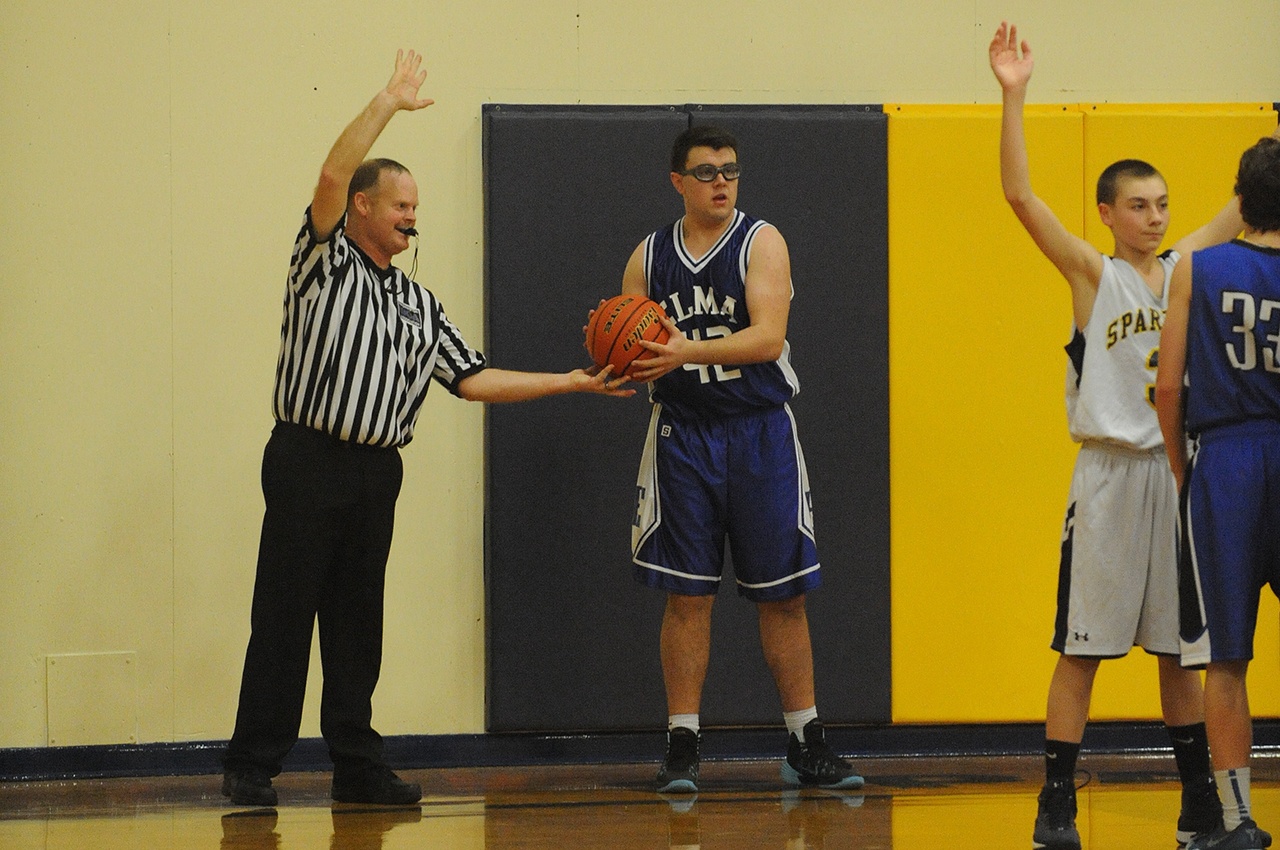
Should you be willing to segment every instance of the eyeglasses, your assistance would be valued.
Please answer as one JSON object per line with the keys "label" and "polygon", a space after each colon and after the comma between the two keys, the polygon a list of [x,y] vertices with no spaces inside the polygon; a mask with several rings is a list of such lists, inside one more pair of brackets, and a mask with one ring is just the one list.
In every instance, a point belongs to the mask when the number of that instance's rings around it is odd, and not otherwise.
{"label": "eyeglasses", "polygon": [[692,168],[677,172],[683,176],[692,176],[700,182],[713,182],[718,175],[722,175],[727,181],[737,180],[741,175],[741,167],[736,161],[717,167],[709,163],[700,164]]}

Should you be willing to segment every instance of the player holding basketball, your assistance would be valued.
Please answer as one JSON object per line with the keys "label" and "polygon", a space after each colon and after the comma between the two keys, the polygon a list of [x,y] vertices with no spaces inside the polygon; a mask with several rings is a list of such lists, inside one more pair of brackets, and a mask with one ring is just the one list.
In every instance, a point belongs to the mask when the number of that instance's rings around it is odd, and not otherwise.
{"label": "player holding basketball", "polygon": [[624,274],[622,293],[648,296],[664,305],[670,338],[666,344],[642,343],[655,355],[631,368],[633,380],[651,382],[652,414],[640,468],[633,554],[637,579],[668,594],[659,642],[669,713],[668,751],[657,778],[660,792],[695,792],[699,775],[700,701],[709,661],[712,606],[720,583],[726,536],[732,549],[738,592],[756,603],[764,655],[777,685],[789,734],[787,757],[781,769],[785,782],[835,788],[859,788],[864,780],[827,745],[817,710],[805,594],[820,584],[807,474],[788,401],[799,389],[790,365],[786,332],[792,287],[786,242],[775,228],[736,209],[739,170],[736,139],[721,128],[691,127],[675,141],[671,158],[671,183],[684,200],[684,217],[645,239],[631,255]]}
{"label": "player holding basketball", "polygon": [[1000,160],[1004,196],[1038,247],[1062,274],[1070,288],[1075,332],[1070,345],[1067,393],[1070,433],[1081,445],[1070,489],[1062,546],[1057,615],[1052,646],[1060,655],[1049,688],[1046,717],[1046,781],[1040,795],[1033,842],[1037,848],[1080,850],[1073,774],[1100,660],[1125,656],[1135,644],[1157,657],[1162,710],[1184,789],[1176,836],[1180,844],[1217,825],[1222,814],[1209,765],[1199,676],[1179,665],[1175,484],[1164,458],[1160,428],[1149,396],[1170,274],[1180,254],[1231,239],[1243,225],[1234,199],[1211,222],[1159,253],[1169,223],[1167,186],[1155,168],[1139,160],[1122,160],[1106,168],[1098,180],[1097,210],[1114,235],[1114,255],[1105,256],[1066,228],[1032,189],[1021,116],[1034,61],[1025,40],[1019,50],[1016,29],[1002,22],[989,47],[990,65],[1003,90]]}
{"label": "player holding basketball", "polygon": [[417,96],[427,72],[418,70],[422,57],[398,51],[392,78],[340,135],[329,152],[294,247],[285,298],[273,413],[277,421],[263,456],[262,485],[266,504],[251,614],[252,631],[246,655],[235,728],[224,758],[223,794],[239,805],[275,806],[278,795],[271,782],[298,736],[314,628],[318,619],[324,681],[320,726],[334,764],[331,796],[342,803],[413,804],[421,798],[420,785],[400,780],[383,760],[381,738],[371,726],[371,701],[381,663],[385,572],[402,472],[399,449],[411,440],[420,407],[433,379],[458,397],[486,402],[515,401],[574,391],[630,396],[607,372],[530,373],[492,369],[449,320],[438,299],[391,263],[416,233],[417,185],[405,167],[389,159],[364,160],[380,133],[397,112],[423,109],[433,102]]}
{"label": "player holding basketball", "polygon": [[[1280,586],[1280,471],[1280,142],[1275,137],[1263,139],[1241,156],[1235,187],[1245,225],[1244,235],[1231,243],[1197,251],[1181,259],[1173,271],[1156,388],[1156,402],[1170,465],[1182,491],[1182,663],[1207,667],[1205,685],[1206,720],[1217,786],[1224,804],[1224,823],[1211,834],[1197,837],[1187,850],[1261,850],[1272,843],[1251,817],[1249,760],[1252,730],[1246,681],[1262,585]],[[1189,465],[1186,438],[1189,433],[1196,445]]]}

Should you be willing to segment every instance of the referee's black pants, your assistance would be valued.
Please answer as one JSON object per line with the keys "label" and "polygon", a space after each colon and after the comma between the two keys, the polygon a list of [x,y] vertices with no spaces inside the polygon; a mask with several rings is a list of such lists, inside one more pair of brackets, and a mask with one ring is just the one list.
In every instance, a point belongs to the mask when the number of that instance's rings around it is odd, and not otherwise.
{"label": "referee's black pants", "polygon": [[263,454],[262,485],[266,503],[251,613],[251,635],[246,655],[235,727],[223,764],[227,770],[259,768],[275,776],[299,734],[314,625],[318,618],[323,680],[320,727],[337,772],[382,763],[382,740],[371,724],[371,699],[379,676],[382,651],[384,580],[403,468],[398,450],[358,446],[298,425],[277,422]]}

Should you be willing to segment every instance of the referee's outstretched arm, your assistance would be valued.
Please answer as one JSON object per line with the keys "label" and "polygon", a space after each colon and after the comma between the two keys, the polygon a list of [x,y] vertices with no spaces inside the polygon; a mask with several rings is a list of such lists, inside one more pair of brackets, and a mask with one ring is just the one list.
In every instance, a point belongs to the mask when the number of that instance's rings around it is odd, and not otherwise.
{"label": "referee's outstretched arm", "polygon": [[463,379],[458,385],[459,395],[466,400],[488,402],[513,402],[530,400],[547,396],[576,392],[590,392],[622,397],[634,396],[635,390],[621,388],[627,378],[609,379],[609,366],[602,369],[583,370],[579,369],[566,373],[538,373],[486,368]]}
{"label": "referee's outstretched arm", "polygon": [[425,70],[419,70],[422,56],[411,50],[406,53],[398,50],[394,71],[388,83],[344,130],[332,147],[322,167],[312,204],[312,220],[319,241],[327,240],[346,211],[348,190],[352,177],[393,115],[400,110],[418,110],[433,104],[433,99],[418,99],[418,91],[427,75]]}

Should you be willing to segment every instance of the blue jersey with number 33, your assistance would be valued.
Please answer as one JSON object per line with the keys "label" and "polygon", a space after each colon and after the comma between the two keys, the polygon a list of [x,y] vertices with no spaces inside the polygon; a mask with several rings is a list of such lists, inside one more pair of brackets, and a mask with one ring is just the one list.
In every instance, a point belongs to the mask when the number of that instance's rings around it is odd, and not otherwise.
{"label": "blue jersey with number 33", "polygon": [[1264,248],[1238,241],[1195,252],[1192,259],[1192,286],[1187,343],[1187,371],[1190,390],[1187,396],[1186,426],[1189,433],[1196,434],[1218,426],[1259,419],[1280,420],[1280,250]]}
{"label": "blue jersey with number 33", "polygon": [[[694,258],[684,245],[682,219],[646,238],[644,250],[644,270],[650,298],[660,303],[688,339],[709,339],[727,336],[751,325],[746,301],[745,280],[752,241],[761,228],[771,225],[735,210],[732,222],[717,242],[703,257]],[[700,418],[729,416],[781,406],[799,391],[799,382],[789,362],[789,345],[785,343],[780,358],[773,362],[732,366],[687,364],[669,373],[651,385],[651,397],[678,416]]]}

